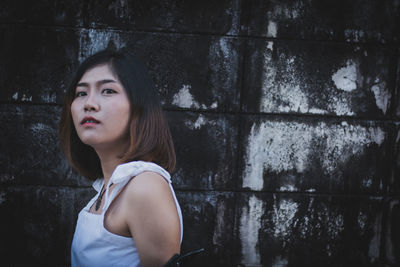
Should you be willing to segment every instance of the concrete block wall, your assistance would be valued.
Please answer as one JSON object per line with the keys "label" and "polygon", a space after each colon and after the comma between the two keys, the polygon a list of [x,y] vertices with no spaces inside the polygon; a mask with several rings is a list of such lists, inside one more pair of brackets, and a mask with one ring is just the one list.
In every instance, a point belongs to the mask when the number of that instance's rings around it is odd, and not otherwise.
{"label": "concrete block wall", "polygon": [[183,251],[203,247],[208,251],[194,266],[398,266],[400,262],[400,0],[366,1],[247,0],[197,1],[170,0],[52,1],[3,0],[0,4],[0,136],[0,203],[1,223],[0,256],[6,266],[35,265],[63,266],[69,264],[69,251],[77,214],[94,193],[90,183],[71,170],[59,149],[57,130],[65,89],[74,70],[85,57],[105,47],[131,47],[147,65],[157,85],[171,128],[177,152],[178,165],[172,179],[184,214]]}

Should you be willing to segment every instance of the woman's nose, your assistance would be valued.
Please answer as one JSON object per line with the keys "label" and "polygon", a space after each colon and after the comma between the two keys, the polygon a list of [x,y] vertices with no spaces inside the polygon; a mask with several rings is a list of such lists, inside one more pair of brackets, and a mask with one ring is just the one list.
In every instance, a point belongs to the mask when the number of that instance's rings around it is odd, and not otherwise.
{"label": "woman's nose", "polygon": [[84,110],[87,111],[98,111],[99,107],[98,102],[97,103],[95,95],[91,94],[87,97],[87,99],[84,105]]}

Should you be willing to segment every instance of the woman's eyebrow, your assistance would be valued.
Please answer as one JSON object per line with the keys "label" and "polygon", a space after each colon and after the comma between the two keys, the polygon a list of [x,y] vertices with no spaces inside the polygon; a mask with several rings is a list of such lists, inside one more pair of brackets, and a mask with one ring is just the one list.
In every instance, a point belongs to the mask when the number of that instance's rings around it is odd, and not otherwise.
{"label": "woman's eyebrow", "polygon": [[[103,84],[110,83],[116,83],[116,81],[111,79],[103,79],[105,80],[101,80],[96,82],[96,86],[99,86]],[[89,87],[89,84],[85,82],[81,82],[76,85],[78,87]]]}

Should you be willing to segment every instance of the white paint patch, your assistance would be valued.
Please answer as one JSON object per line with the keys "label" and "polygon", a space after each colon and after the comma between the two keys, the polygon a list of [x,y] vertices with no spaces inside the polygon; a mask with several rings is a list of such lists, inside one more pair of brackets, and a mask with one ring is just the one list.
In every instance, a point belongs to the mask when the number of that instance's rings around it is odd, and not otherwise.
{"label": "white paint patch", "polygon": [[173,97],[172,104],[182,108],[197,108],[197,109],[201,107],[203,109],[215,109],[219,106],[217,101],[213,102],[208,108],[205,104],[200,104],[199,102],[195,100],[193,96],[190,92],[191,86],[189,85],[184,84],[180,90]]}
{"label": "white paint patch", "polygon": [[351,108],[347,99],[345,98],[341,98],[334,95],[331,99],[329,107],[329,110],[333,110],[337,115],[346,115],[350,116],[354,115],[354,113]]}
{"label": "white paint patch", "polygon": [[324,122],[320,122],[316,125],[309,125],[296,122],[281,122],[267,121],[259,124],[255,123],[252,126],[247,141],[246,156],[246,164],[243,175],[243,188],[247,187],[253,190],[262,190],[264,183],[264,172],[280,173],[281,172],[291,172],[302,173],[309,166],[310,154],[314,149],[315,145],[320,144],[323,148],[318,158],[325,174],[331,174],[351,157],[360,155],[365,152],[365,148],[373,144],[381,145],[385,139],[385,132],[379,127],[365,127],[358,125],[351,125],[344,121],[339,126],[338,124],[328,125]]}
{"label": "white paint patch", "polygon": [[172,104],[173,104],[182,108],[192,108],[190,107],[198,108],[200,107],[199,103],[196,101],[194,99],[189,90],[191,87],[190,85],[186,85],[184,84],[182,88],[179,91],[179,92],[174,95],[173,98]]}
{"label": "white paint patch", "polygon": [[298,190],[295,186],[291,185],[283,185],[285,186],[281,186],[279,190],[279,191],[286,192],[294,192]]}
{"label": "white paint patch", "polygon": [[253,195],[249,197],[248,206],[244,205],[241,216],[240,221],[240,226],[239,230],[242,250],[242,263],[247,266],[261,266],[259,249],[257,245],[259,238],[259,231],[261,227],[261,218],[263,214],[264,208],[264,203],[255,196]]}
{"label": "white paint patch", "polygon": [[359,155],[363,153],[366,147],[372,144],[381,145],[385,138],[385,132],[379,127],[371,127],[367,128],[359,125],[350,125],[345,122],[341,127],[335,126],[328,127],[325,123],[319,123],[315,130],[315,134],[320,139],[326,137],[326,144],[327,148],[323,150],[323,153],[320,158],[326,174],[332,173],[342,164],[346,162],[350,157]]}
{"label": "white paint patch", "polygon": [[310,234],[311,236],[310,229],[310,218],[308,216],[304,216],[302,220],[299,225],[299,227],[300,235],[302,239],[306,239]]}
{"label": "white paint patch", "polygon": [[308,240],[310,237],[315,238],[315,237],[320,238],[327,239],[327,243],[326,248],[328,254],[332,254],[332,247],[330,244],[335,242],[344,230],[344,216],[336,211],[332,209],[330,203],[318,203],[315,209],[313,204],[314,200],[312,197],[307,208],[307,212],[297,220],[295,221],[294,226],[297,232],[300,232],[302,239]]}
{"label": "white paint patch", "polygon": [[346,65],[346,66],[341,68],[335,72],[332,76],[332,80],[337,88],[344,91],[349,92],[353,91],[357,89],[357,65],[351,60],[347,60]]}
{"label": "white paint patch", "polygon": [[4,203],[6,200],[6,193],[4,192],[0,192],[0,205]]}
{"label": "white paint patch", "polygon": [[382,110],[383,113],[386,114],[391,95],[384,81],[380,82],[377,79],[376,84],[374,84],[371,88],[371,90],[374,94],[377,107]]}
{"label": "white paint patch", "polygon": [[306,192],[312,193],[316,191],[316,189],[312,188],[308,189],[307,188]]}
{"label": "white paint patch", "polygon": [[278,173],[283,171],[294,170],[299,173],[303,172],[307,166],[311,139],[311,135],[307,131],[307,126],[296,123],[286,122],[265,122],[258,126],[253,124],[248,140],[246,159],[247,164],[244,172],[243,183],[243,187],[248,187],[254,190],[261,190],[263,187],[263,176],[264,170],[272,171]]}
{"label": "white paint patch", "polygon": [[[332,112],[338,115],[354,115],[351,106],[346,95],[334,94],[330,94],[328,102],[324,105],[324,109],[309,104],[309,93],[304,81],[303,74],[298,69],[296,57],[291,56],[283,53],[279,55],[278,61],[272,57],[272,53],[267,44],[264,51],[263,60],[262,84],[260,107],[260,112],[281,113],[296,112],[314,114],[326,114]],[[323,90],[331,91],[331,85],[327,84]]]}
{"label": "white paint patch", "polygon": [[347,29],[344,31],[344,35],[347,42],[359,42],[364,40],[365,34],[363,30],[353,29]]}
{"label": "white paint patch", "polygon": [[[272,58],[272,54],[269,49],[266,49],[264,53],[264,65],[262,81],[262,92],[260,104],[260,111],[271,112],[277,111],[286,113],[292,111],[306,113],[309,109],[307,95],[301,90],[300,81],[296,76],[295,65],[296,59],[293,57],[288,57],[281,61],[287,61],[282,65],[287,69],[283,72],[289,77],[286,78],[284,83],[275,83],[278,78],[277,69],[274,65]],[[277,95],[279,99],[279,102],[275,101]]]}
{"label": "white paint patch", "polygon": [[267,42],[267,49],[271,51],[273,51],[273,42]]}
{"label": "white paint patch", "polygon": [[267,37],[273,37],[273,38],[277,37],[277,26],[276,22],[272,21],[270,21],[268,22]]}
{"label": "white paint patch", "polygon": [[328,112],[326,111],[321,109],[315,108],[310,108],[308,111],[308,113],[313,114],[325,114]]}
{"label": "white paint patch", "polygon": [[194,124],[194,128],[196,129],[200,129],[201,127],[202,126],[206,124],[206,119],[201,115],[200,114],[198,118]]}
{"label": "white paint patch", "polygon": [[[344,230],[344,219],[343,215],[339,214],[334,215],[336,216],[331,216],[332,219],[329,220],[327,224],[328,227],[327,228],[328,234],[331,240],[335,240],[340,233]],[[328,210],[327,212],[326,210],[326,214],[329,214]]]}
{"label": "white paint patch", "polygon": [[41,132],[49,128],[50,128],[50,127],[42,123],[37,123],[33,124],[30,128],[32,132],[37,133]]}
{"label": "white paint patch", "polygon": [[256,129],[256,125],[253,124],[250,134],[248,138],[246,167],[245,168],[242,187],[248,187],[254,190],[262,190],[263,186],[263,181],[264,161],[268,156],[265,151],[268,147],[265,148],[266,143],[262,133],[260,133],[260,128]]}
{"label": "white paint patch", "polygon": [[17,100],[18,100],[18,92],[16,92],[12,97],[12,99]]}
{"label": "white paint patch", "polygon": [[201,128],[203,126],[207,124],[215,125],[213,124],[216,124],[212,121],[207,120],[204,116],[200,114],[196,121],[193,124],[193,122],[189,120],[185,122],[185,125],[189,128],[193,130],[197,130]]}
{"label": "white paint patch", "polygon": [[225,59],[229,59],[230,53],[231,55],[230,49],[228,45],[227,40],[226,38],[222,38],[218,40],[220,41],[219,42],[220,52],[221,50],[224,58]]}
{"label": "white paint patch", "polygon": [[277,203],[275,195],[274,196],[274,213],[272,219],[274,226],[274,235],[276,238],[280,238],[284,240],[290,235],[296,213],[298,209],[298,204],[289,199],[290,200],[282,200]]}
{"label": "white paint patch", "polygon": [[87,29],[80,30],[79,48],[79,52],[78,59],[80,63],[89,56],[95,53],[108,47],[111,42],[115,48],[119,49],[125,46],[125,43],[117,32],[109,30]]}
{"label": "white paint patch", "polygon": [[41,99],[43,102],[50,103],[55,103],[56,101],[56,93],[54,92],[52,93],[48,93],[41,95]]}
{"label": "white paint patch", "polygon": [[362,180],[362,185],[367,188],[370,188],[372,184],[372,182],[373,182],[371,177],[366,177],[366,178]]}
{"label": "white paint patch", "polygon": [[23,95],[21,99],[21,101],[32,102],[32,96],[28,96],[24,94]]}

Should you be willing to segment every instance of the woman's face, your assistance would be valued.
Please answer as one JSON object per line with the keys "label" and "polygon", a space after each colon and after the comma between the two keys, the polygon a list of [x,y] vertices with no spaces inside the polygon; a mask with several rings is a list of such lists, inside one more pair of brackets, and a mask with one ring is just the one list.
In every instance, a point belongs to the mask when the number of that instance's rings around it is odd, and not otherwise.
{"label": "woman's face", "polygon": [[76,86],[75,97],[71,105],[71,112],[74,125],[78,135],[82,142],[95,148],[110,148],[115,149],[119,147],[126,147],[129,137],[130,105],[126,92],[122,85],[113,74],[107,64],[102,64],[86,71]]}

